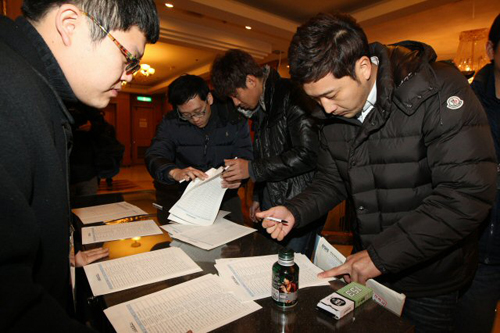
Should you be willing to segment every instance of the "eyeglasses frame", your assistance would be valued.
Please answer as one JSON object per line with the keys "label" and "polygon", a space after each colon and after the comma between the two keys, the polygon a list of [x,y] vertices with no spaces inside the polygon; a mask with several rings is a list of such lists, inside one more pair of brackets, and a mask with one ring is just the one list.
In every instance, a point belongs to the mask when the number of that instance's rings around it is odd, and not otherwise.
{"label": "eyeglasses frame", "polygon": [[120,50],[127,60],[127,64],[126,69],[127,74],[134,74],[139,71],[141,67],[140,64],[140,60],[136,57],[130,52],[113,36],[101,25],[97,19],[85,11],[81,11],[82,13],[93,21],[115,44]]}

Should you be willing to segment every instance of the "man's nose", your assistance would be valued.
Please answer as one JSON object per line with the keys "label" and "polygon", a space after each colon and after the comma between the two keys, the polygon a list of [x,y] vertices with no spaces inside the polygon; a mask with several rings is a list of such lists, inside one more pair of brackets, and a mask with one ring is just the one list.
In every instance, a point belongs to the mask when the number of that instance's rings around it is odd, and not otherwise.
{"label": "man's nose", "polygon": [[232,100],[234,105],[236,106],[234,107],[239,107],[241,103],[242,102],[238,99],[234,97],[231,97]]}

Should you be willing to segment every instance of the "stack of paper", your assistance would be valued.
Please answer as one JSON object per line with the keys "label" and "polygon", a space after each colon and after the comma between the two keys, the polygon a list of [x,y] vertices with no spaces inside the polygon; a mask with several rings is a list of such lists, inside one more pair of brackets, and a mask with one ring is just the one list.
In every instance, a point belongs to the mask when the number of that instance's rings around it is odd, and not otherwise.
{"label": "stack of paper", "polygon": [[115,220],[121,218],[134,216],[141,215],[147,215],[147,213],[138,207],[123,201],[123,202],[87,207],[83,208],[73,209],[72,212],[79,217],[83,224],[89,224],[99,222]]}
{"label": "stack of paper", "polygon": [[245,316],[261,308],[256,302],[242,302],[224,288],[223,283],[220,278],[214,275],[209,274],[201,277],[163,290],[137,299],[108,308],[104,312],[118,333],[131,332],[156,332],[185,333],[189,331],[198,332],[208,332]]}
{"label": "stack of paper", "polygon": [[[235,292],[241,299],[250,300],[256,300],[271,296],[272,266],[278,259],[278,255],[269,255],[265,256],[239,258],[221,259],[216,260],[216,268],[225,285]],[[295,262],[299,267],[299,288],[324,285],[328,285],[330,280],[335,278],[325,279],[318,279],[317,274],[323,271],[313,264],[304,254],[295,253]]]}
{"label": "stack of paper", "polygon": [[111,241],[115,240],[154,235],[163,233],[153,220],[146,220],[142,221],[99,226],[93,227],[86,227],[81,229],[82,237],[82,244],[87,244]]}
{"label": "stack of paper", "polygon": [[165,230],[174,238],[201,248],[205,250],[210,250],[256,231],[255,229],[240,225],[223,218],[223,216],[227,215],[229,212],[220,211],[213,225],[207,226],[198,226],[178,224],[174,224],[174,223],[162,226],[160,227]]}
{"label": "stack of paper", "polygon": [[106,294],[148,284],[190,274],[203,271],[195,262],[180,249],[176,248],[168,248],[166,249],[158,250],[106,261],[84,266],[84,269],[94,296]]}
{"label": "stack of paper", "polygon": [[220,176],[225,168],[221,167],[218,169],[211,169],[206,172],[209,178],[202,180],[197,178],[188,185],[180,199],[174,205],[169,211],[171,213],[167,219],[183,224],[199,225],[206,226],[213,224],[215,220],[221,204],[224,194],[227,189],[222,187],[222,179]]}
{"label": "stack of paper", "polygon": [[[406,297],[404,294],[398,293],[380,283],[373,279],[368,279],[365,285],[373,290],[373,300],[399,316],[401,316],[402,311]],[[346,259],[343,255],[322,237],[319,240],[315,250],[314,264],[325,271],[343,264]]]}

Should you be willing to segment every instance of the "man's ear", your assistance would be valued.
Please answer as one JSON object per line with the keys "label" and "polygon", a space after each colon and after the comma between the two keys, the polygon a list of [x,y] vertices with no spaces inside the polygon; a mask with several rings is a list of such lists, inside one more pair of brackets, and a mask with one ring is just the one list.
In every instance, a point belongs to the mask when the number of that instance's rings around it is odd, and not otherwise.
{"label": "man's ear", "polygon": [[59,7],[55,16],[55,26],[58,33],[61,38],[62,42],[65,46],[71,46],[75,32],[79,24],[81,25],[82,20],[81,19],[85,17],[81,12],[76,6],[69,4],[64,4]]}
{"label": "man's ear", "polygon": [[252,88],[256,86],[257,84],[257,78],[253,75],[250,74],[246,76],[246,84],[247,88]]}
{"label": "man's ear", "polygon": [[372,64],[370,59],[366,56],[362,56],[361,58],[357,60],[356,65],[357,72],[356,75],[359,80],[369,80],[371,76],[372,72]]}
{"label": "man's ear", "polygon": [[492,60],[494,59],[494,52],[495,54],[494,46],[492,41],[488,41],[486,44],[486,51],[487,55],[491,61]]}
{"label": "man's ear", "polygon": [[212,105],[213,103],[213,97],[211,93],[209,92],[206,99],[209,105]]}

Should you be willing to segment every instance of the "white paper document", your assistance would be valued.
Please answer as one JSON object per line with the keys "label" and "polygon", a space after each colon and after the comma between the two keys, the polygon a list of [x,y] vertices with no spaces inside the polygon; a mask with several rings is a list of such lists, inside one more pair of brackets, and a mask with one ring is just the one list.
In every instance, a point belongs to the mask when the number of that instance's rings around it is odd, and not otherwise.
{"label": "white paper document", "polygon": [[128,302],[108,308],[104,312],[115,329],[118,333],[155,332],[185,333],[190,330],[194,333],[208,332],[245,316],[261,308],[256,302],[242,302],[224,288],[223,283],[218,276],[208,274],[201,277]]}
{"label": "white paper document", "polygon": [[256,229],[251,228],[234,223],[221,217],[225,215],[219,213],[216,220],[213,225],[207,226],[197,226],[177,224],[171,224],[160,226],[165,230],[174,238],[201,248],[205,250],[210,250],[256,231]]}
{"label": "white paper document", "polygon": [[147,213],[138,207],[131,204],[124,201],[123,202],[87,207],[83,208],[73,209],[72,212],[79,217],[83,224],[89,224],[99,222],[114,220],[122,218],[140,215],[147,215]]}
{"label": "white paper document", "polygon": [[97,263],[84,266],[84,269],[94,296],[102,295],[177,277],[203,271],[183,250],[176,248],[168,248],[166,249],[158,250],[107,261]]}
{"label": "white paper document", "polygon": [[[224,280],[226,285],[230,288],[241,298],[247,300],[256,300],[271,296],[272,265],[278,260],[278,255],[266,255],[268,256],[222,259],[216,260],[215,266],[219,273],[219,276]],[[334,279],[321,279],[317,277],[317,274],[323,271],[316,267],[304,254],[295,253],[295,262],[299,267],[299,288],[324,285],[329,285],[328,281]]]}
{"label": "white paper document", "polygon": [[81,229],[82,237],[82,244],[87,244],[103,242],[129,238],[147,236],[159,234],[163,233],[153,220],[145,220],[143,221],[139,221],[124,223],[91,227],[85,227]]}
{"label": "white paper document", "polygon": [[182,224],[190,224],[207,226],[213,224],[217,216],[224,194],[227,189],[222,187],[222,179],[220,176],[224,169],[223,167],[216,169],[211,169],[206,172],[209,178],[202,180],[198,178],[190,182],[180,199],[174,205],[169,211],[171,213],[168,218],[169,219]]}
{"label": "white paper document", "polygon": [[[404,294],[396,292],[373,279],[368,279],[365,285],[373,290],[373,300],[399,316],[400,316],[403,308],[406,297]],[[322,237],[321,237],[315,250],[314,264],[324,270],[328,270],[341,265],[345,262],[346,258],[336,249]]]}

